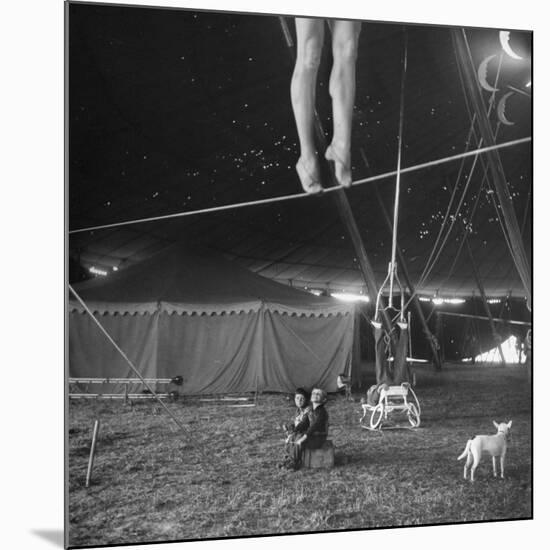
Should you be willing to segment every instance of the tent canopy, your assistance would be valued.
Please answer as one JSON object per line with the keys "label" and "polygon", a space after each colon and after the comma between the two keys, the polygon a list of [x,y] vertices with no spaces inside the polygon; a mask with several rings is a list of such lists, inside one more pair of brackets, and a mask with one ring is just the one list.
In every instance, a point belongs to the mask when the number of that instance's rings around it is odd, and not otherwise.
{"label": "tent canopy", "polygon": [[[336,390],[336,376],[358,364],[355,306],[327,297],[320,297],[272,282],[210,252],[176,245],[147,260],[104,279],[97,279],[75,285],[75,290],[114,341],[121,347],[141,374],[147,378],[171,378],[180,374],[184,378],[183,394],[201,394],[261,391],[292,391],[299,386],[310,387],[318,385],[330,391]],[[76,299],[69,301],[69,373],[73,378],[135,378],[130,366],[107,339]]]}
{"label": "tent canopy", "polygon": [[[97,278],[75,285],[75,290],[92,311],[99,313],[126,313],[163,311],[168,313],[189,314],[221,314],[257,311],[263,306],[269,311],[304,316],[346,315],[353,312],[353,305],[328,297],[316,296],[308,292],[282,285],[255,274],[236,263],[232,262],[209,250],[177,244],[169,247],[145,261],[120,271],[115,272],[105,279]],[[73,298],[70,302],[71,310],[82,311],[83,307]]]}

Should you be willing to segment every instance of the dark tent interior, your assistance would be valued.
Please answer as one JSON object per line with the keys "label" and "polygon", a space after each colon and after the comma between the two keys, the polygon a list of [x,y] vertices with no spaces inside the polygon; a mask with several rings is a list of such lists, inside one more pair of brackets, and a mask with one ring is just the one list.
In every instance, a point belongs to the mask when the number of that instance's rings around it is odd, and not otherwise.
{"label": "dark tent interior", "polygon": [[[356,248],[331,193],[219,210],[215,208],[302,193],[294,167],[299,154],[289,89],[295,58],[283,31],[286,24],[294,41],[294,26],[290,17],[154,8],[69,4],[69,58],[68,271],[70,285],[91,277],[90,270],[109,273],[135,265],[179,241],[206,247],[264,277],[285,285],[326,294],[340,292],[368,295],[371,301],[361,307],[361,344],[364,357],[372,357],[372,344],[367,321],[373,314],[375,296],[364,280]],[[531,32],[510,31],[508,46],[520,59],[513,58],[503,50],[498,29],[467,28],[464,35],[495,143],[522,142],[496,150],[506,181],[496,183],[486,155],[472,155],[447,162],[431,163],[486,146],[475,122],[475,106],[464,79],[464,67],[451,28],[363,21],[362,26],[357,63],[357,90],[353,116],[352,167],[354,182],[396,170],[404,46],[407,50],[403,119],[402,168],[431,165],[401,174],[399,221],[396,235],[402,258],[397,270],[406,269],[419,297],[466,300],[460,304],[421,302],[421,308],[448,359],[459,360],[492,348],[496,340],[484,319],[440,315],[444,311],[485,317],[490,306],[501,340],[514,333],[523,340],[528,326],[508,321],[530,322],[530,270],[517,264],[518,241],[527,260],[532,256],[532,153],[529,139],[532,129],[531,72]],[[386,276],[391,253],[392,231],[383,212],[394,213],[395,176],[354,186],[345,193],[379,287]],[[326,42],[321,63],[317,94],[317,109],[327,137],[333,130],[328,82],[332,54]],[[416,311],[412,311],[413,356],[431,359]],[[512,235],[507,221],[511,212],[500,203],[496,185],[506,188],[517,231]],[[214,211],[181,216],[205,209]]]}

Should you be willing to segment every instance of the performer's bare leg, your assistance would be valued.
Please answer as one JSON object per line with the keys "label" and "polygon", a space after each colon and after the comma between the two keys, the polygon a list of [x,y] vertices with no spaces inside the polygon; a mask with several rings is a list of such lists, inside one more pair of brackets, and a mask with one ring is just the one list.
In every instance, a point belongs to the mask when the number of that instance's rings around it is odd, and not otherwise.
{"label": "performer's bare leg", "polygon": [[324,35],[324,19],[296,18],[297,52],[296,62],[291,83],[291,98],[300,145],[300,156],[296,167],[303,189],[309,193],[316,193],[322,191],[320,180],[320,169],[315,146],[314,131],[315,93]]}
{"label": "performer's bare leg", "polygon": [[347,188],[352,184],[351,167],[351,140],[352,120],[356,82],[355,78],[358,41],[361,27],[361,22],[336,20],[332,24],[332,37],[333,65],[330,77],[329,90],[332,98],[333,120],[333,139],[327,150],[325,155],[328,160],[335,161],[335,174],[339,184]]}

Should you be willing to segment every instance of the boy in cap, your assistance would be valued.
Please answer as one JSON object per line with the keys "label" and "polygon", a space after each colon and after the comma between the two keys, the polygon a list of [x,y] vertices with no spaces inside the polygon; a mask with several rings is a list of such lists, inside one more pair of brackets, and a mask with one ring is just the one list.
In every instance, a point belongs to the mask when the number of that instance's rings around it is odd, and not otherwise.
{"label": "boy in cap", "polygon": [[303,452],[304,448],[313,449],[317,449],[322,447],[327,438],[328,434],[329,417],[324,405],[327,399],[327,394],[324,390],[317,388],[313,388],[311,395],[311,408],[306,417],[296,427],[296,431],[304,433],[295,442],[297,449],[298,461],[295,468],[301,467]]}

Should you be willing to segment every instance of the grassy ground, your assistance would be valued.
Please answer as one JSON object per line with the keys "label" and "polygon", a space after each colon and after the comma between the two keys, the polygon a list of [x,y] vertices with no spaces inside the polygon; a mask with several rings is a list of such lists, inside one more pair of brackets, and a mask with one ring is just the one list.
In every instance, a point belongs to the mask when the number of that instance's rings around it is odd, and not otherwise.
{"label": "grassy ground", "polygon": [[[236,536],[463,522],[532,517],[531,440],[531,396],[523,368],[448,366],[439,374],[427,369],[417,369],[416,391],[422,407],[422,425],[417,429],[363,430],[359,425],[361,406],[332,395],[327,405],[331,426],[331,438],[336,446],[336,466],[330,470],[303,470],[295,472],[276,467],[282,458],[283,436],[276,426],[293,414],[293,402],[283,395],[262,395],[256,407],[241,408],[193,399],[168,404],[190,431],[183,433],[151,400],[141,401],[130,407],[121,401],[73,401],[69,413],[69,533],[71,546],[213,538]],[[468,438],[478,433],[494,433],[492,421],[513,420],[513,437],[506,460],[506,480],[493,479],[490,458],[483,458],[474,484],[462,479],[463,462],[456,461]],[[84,487],[94,419],[101,421],[91,487]]]}

